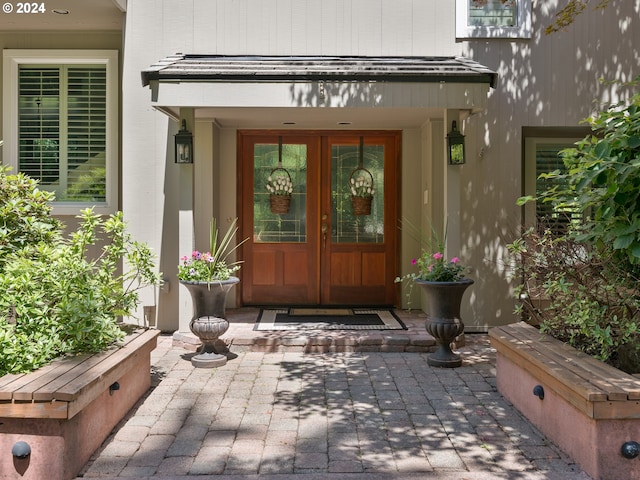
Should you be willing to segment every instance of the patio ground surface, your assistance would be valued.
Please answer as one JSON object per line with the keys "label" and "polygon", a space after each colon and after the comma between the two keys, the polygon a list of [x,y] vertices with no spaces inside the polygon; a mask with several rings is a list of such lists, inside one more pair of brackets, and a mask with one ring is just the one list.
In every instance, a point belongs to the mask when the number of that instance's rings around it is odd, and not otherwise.
{"label": "patio ground surface", "polygon": [[[194,353],[168,335],[160,337],[158,347],[152,354],[153,387],[104,444],[80,474],[85,478],[165,478],[177,480],[242,479],[304,480],[462,479],[466,480],[515,479],[589,480],[587,476],[502,398],[495,386],[495,353],[486,334],[465,334],[465,345],[457,349],[464,359],[462,368],[441,369],[428,366],[426,353],[401,350],[393,346],[425,342],[422,313],[397,312],[410,329],[390,332],[319,332],[296,335],[289,332],[253,332],[257,309],[229,310],[230,329],[222,338],[231,345],[228,364],[214,369],[194,368],[188,360]],[[324,338],[325,353],[309,353],[309,336]],[[369,351],[350,351],[354,345],[374,345]]]}

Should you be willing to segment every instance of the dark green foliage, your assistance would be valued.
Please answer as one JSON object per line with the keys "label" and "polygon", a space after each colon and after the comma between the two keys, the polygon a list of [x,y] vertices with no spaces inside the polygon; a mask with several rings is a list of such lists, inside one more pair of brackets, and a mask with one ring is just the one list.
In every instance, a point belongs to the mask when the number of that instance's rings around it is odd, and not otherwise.
{"label": "dark green foliage", "polygon": [[[28,371],[43,365],[59,355],[101,351],[124,335],[117,322],[118,316],[128,316],[135,310],[138,301],[137,290],[145,284],[158,284],[159,275],[153,271],[153,258],[148,247],[131,239],[127,232],[120,212],[104,219],[87,209],[81,215],[82,222],[77,231],[67,238],[63,238],[61,225],[49,217],[48,196],[37,191],[36,183],[21,176],[8,175],[4,169],[0,173],[0,196],[12,199],[13,208],[2,208],[0,218],[0,223],[11,227],[11,235],[6,235],[0,255],[0,375]],[[88,258],[87,247],[98,244],[98,238],[104,245],[98,258]],[[125,274],[120,273],[123,260],[128,266]]]}
{"label": "dark green foliage", "polygon": [[38,190],[36,181],[22,174],[8,175],[9,167],[0,165],[0,268],[10,253],[22,248],[28,248],[40,243],[51,244],[58,237],[61,226],[59,222],[51,216],[51,207],[49,202],[53,200],[53,193]]}
{"label": "dark green foliage", "polygon": [[569,236],[557,237],[548,230],[532,230],[525,233],[522,238],[510,245],[511,251],[520,258],[519,269],[525,282],[516,289],[520,298],[519,311],[532,323],[540,325],[541,330],[585,352],[626,371],[640,372],[640,363],[634,363],[640,340],[639,324],[640,296],[637,278],[627,271],[618,269],[618,263],[609,257],[605,257],[587,244],[578,242]]}
{"label": "dark green foliage", "polygon": [[[536,200],[550,203],[557,213],[568,210],[580,212],[579,220],[573,219],[565,235],[554,236],[543,226],[525,233],[524,237],[511,245],[511,250],[520,260],[519,265],[524,282],[519,293],[524,313],[552,335],[582,350],[628,371],[640,372],[640,326],[640,93],[636,93],[626,104],[613,106],[590,120],[594,133],[563,152],[566,170],[547,173],[546,177],[559,180]],[[527,197],[519,200],[521,204],[533,199]]]}
{"label": "dark green foliage", "polygon": [[635,94],[627,105],[617,105],[601,113],[598,117],[588,119],[595,133],[579,142],[575,148],[563,151],[566,171],[548,173],[547,177],[558,179],[558,186],[544,193],[539,200],[552,203],[557,210],[568,207],[575,208],[583,214],[583,221],[575,227],[575,236],[578,241],[594,245],[606,255],[612,250],[620,264],[636,272],[640,261],[640,165],[640,94]]}

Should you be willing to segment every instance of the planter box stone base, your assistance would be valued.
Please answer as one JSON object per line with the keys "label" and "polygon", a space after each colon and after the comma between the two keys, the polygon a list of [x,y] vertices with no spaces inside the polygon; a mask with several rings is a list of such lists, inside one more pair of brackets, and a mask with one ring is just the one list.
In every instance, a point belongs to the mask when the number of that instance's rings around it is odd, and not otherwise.
{"label": "planter box stone base", "polygon": [[[74,478],[115,427],[150,387],[150,353],[156,346],[159,330],[138,331],[127,337],[124,346],[93,355],[87,355],[60,360],[29,374],[0,376],[0,480],[69,480]],[[31,454],[24,458],[12,456],[12,448],[19,442],[27,442]]]}
{"label": "planter box stone base", "polygon": [[622,453],[627,442],[640,442],[640,380],[593,358],[547,335],[541,334],[538,329],[524,323],[490,329],[491,341],[497,352],[496,375],[498,391],[548,438],[554,442],[586,472],[595,479],[640,480],[640,458],[625,458]]}

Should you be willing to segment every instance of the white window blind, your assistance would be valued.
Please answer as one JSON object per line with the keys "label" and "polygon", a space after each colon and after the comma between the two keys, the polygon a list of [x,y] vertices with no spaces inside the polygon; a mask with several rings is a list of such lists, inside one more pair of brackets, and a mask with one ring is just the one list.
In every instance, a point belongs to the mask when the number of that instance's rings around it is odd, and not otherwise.
{"label": "white window blind", "polygon": [[43,189],[55,191],[57,201],[104,203],[106,199],[106,182],[107,74],[105,65],[29,65],[20,67],[18,77],[18,116],[19,170],[40,181]]}
{"label": "white window blind", "polygon": [[[566,181],[554,178],[541,178],[542,174],[553,172],[557,170],[561,172],[566,172],[566,168],[562,157],[559,152],[563,149],[573,147],[573,144],[561,143],[536,143],[536,196],[552,188],[556,185],[563,188],[566,186]],[[536,220],[538,224],[547,228],[556,234],[563,234],[572,220],[580,220],[580,214],[576,206],[567,206],[563,208],[554,209],[550,202],[536,201]]]}

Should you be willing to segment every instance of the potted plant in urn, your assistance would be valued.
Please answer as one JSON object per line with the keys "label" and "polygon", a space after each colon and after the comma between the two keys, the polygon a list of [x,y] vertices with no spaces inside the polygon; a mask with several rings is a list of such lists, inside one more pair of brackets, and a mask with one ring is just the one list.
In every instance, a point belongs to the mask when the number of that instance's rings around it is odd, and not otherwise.
{"label": "potted plant in urn", "polygon": [[418,272],[396,278],[396,282],[407,280],[421,287],[426,296],[426,312],[427,318],[425,325],[427,332],[435,338],[438,348],[428,359],[428,364],[432,366],[452,368],[461,366],[462,360],[460,356],[452,351],[450,346],[453,340],[464,332],[464,324],[460,316],[460,310],[462,298],[466,289],[475,282],[471,279],[464,276],[469,269],[462,265],[459,258],[454,256],[447,260],[444,254],[444,243],[438,240],[434,232],[434,241],[430,248],[423,248],[420,257],[412,259],[412,265],[418,266]]}
{"label": "potted plant in urn", "polygon": [[218,241],[219,234],[215,219],[212,219],[210,233],[210,248],[208,252],[193,251],[190,256],[183,256],[178,267],[178,278],[181,284],[187,288],[191,296],[193,304],[193,315],[189,325],[190,331],[200,339],[202,345],[197,355],[192,358],[192,364],[197,367],[215,367],[224,365],[227,359],[225,355],[217,351],[215,344],[219,337],[225,333],[229,327],[225,314],[226,297],[229,290],[239,282],[239,278],[231,274],[240,269],[240,261],[227,262],[229,257],[246,239],[234,246],[232,243],[238,230],[237,218],[232,221],[223,237]]}

